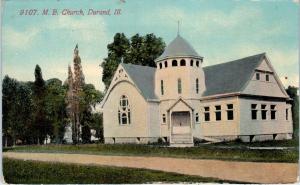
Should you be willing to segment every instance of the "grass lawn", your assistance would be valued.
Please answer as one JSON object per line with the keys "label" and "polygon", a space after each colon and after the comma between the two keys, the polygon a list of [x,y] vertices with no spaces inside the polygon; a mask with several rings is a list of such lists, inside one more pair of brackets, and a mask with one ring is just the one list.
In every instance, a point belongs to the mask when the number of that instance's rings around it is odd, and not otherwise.
{"label": "grass lawn", "polygon": [[293,147],[298,148],[299,144],[299,140],[297,139],[294,139],[290,140],[280,140],[276,141],[276,140],[269,141],[257,142],[247,143],[234,141],[230,142],[224,142],[212,144],[210,145],[219,146],[228,146],[245,147]]}
{"label": "grass lawn", "polygon": [[79,184],[114,184],[125,183],[138,184],[138,183],[169,182],[176,183],[181,182],[215,182],[220,183],[224,182],[229,183],[237,183],[239,182],[228,181],[224,181],[213,178],[207,178],[195,176],[191,176],[174,173],[170,173],[152,170],[104,166],[89,166],[57,163],[28,161],[16,160],[4,158],[3,165],[3,172],[6,183],[21,184],[49,184],[47,183],[56,184],[70,183]]}
{"label": "grass lawn", "polygon": [[[215,145],[205,145],[197,147],[185,148],[176,148],[164,147],[149,145],[120,144],[109,145],[108,144],[90,144],[86,145],[42,145],[38,146],[34,145],[30,146],[18,146],[13,148],[5,149],[5,151],[26,152],[36,152],[59,153],[68,153],[91,154],[99,155],[132,156],[146,156],[169,157],[183,158],[200,159],[215,159],[226,160],[245,161],[268,162],[284,162],[297,163],[299,155],[297,149],[291,150],[265,150],[249,149],[245,147],[245,144],[239,144],[243,145],[235,148],[220,148],[217,146],[224,146],[221,144]],[[226,144],[223,145],[227,146]]]}

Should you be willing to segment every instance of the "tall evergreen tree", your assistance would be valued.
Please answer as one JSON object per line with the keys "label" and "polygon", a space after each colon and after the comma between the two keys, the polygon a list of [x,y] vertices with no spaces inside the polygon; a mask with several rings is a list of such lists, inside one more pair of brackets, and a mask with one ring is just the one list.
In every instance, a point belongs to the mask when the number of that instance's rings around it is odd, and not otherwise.
{"label": "tall evergreen tree", "polygon": [[74,67],[74,77],[73,84],[71,87],[69,84],[69,91],[73,91],[72,110],[73,108],[74,114],[74,119],[72,131],[73,144],[80,142],[81,132],[81,125],[80,121],[81,115],[82,110],[80,101],[81,102],[82,101],[83,91],[82,89],[85,83],[85,78],[82,69],[81,63],[81,59],[79,55],[78,45],[75,46],[74,53],[73,63]]}
{"label": "tall evergreen tree", "polygon": [[37,137],[35,142],[39,144],[42,144],[45,139],[50,132],[51,128],[50,129],[51,126],[49,122],[48,122],[46,118],[45,105],[45,99],[44,99],[46,91],[45,82],[42,76],[42,71],[39,65],[36,65],[34,75],[35,73],[35,79],[33,87],[34,103],[35,110],[34,121],[34,126],[36,133]]}

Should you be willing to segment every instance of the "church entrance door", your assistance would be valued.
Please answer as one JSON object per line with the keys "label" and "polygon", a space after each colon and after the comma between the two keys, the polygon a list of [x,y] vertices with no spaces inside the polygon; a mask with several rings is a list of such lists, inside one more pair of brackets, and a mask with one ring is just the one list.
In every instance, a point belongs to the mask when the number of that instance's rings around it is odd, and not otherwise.
{"label": "church entrance door", "polygon": [[171,115],[171,133],[170,144],[174,146],[182,146],[191,145],[193,142],[191,124],[191,113],[188,111],[181,111],[177,112],[172,112]]}

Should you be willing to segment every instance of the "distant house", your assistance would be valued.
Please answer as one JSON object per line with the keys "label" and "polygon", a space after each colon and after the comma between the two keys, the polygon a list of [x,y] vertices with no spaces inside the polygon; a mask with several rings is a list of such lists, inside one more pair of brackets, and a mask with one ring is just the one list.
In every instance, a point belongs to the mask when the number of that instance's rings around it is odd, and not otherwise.
{"label": "distant house", "polygon": [[292,137],[292,128],[291,105],[286,102],[290,99],[265,53],[259,54],[236,60],[206,67],[202,67],[203,59],[184,38],[179,35],[166,47],[164,53],[156,60],[157,68],[121,63],[117,68],[110,85],[101,104],[103,114],[105,143],[141,143],[156,142],[160,137],[174,146],[192,146],[195,138],[210,140],[233,140],[239,138],[244,142],[288,139]]}

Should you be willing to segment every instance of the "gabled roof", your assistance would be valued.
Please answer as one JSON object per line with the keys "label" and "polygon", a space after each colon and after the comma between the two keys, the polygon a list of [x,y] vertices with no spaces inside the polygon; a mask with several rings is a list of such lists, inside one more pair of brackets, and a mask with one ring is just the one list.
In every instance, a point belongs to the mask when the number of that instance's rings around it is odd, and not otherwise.
{"label": "gabled roof", "polygon": [[183,38],[179,35],[166,47],[166,48],[161,56],[156,59],[156,61],[158,61],[171,57],[196,57],[201,58],[191,45]]}
{"label": "gabled roof", "polygon": [[209,66],[203,68],[205,76],[206,90],[202,96],[210,96],[219,94],[223,94],[237,92],[242,92],[243,88],[247,83],[250,79],[254,71],[262,61],[265,56],[265,52],[261,54],[255,55],[225,63]]}
{"label": "gabled roof", "polygon": [[155,72],[156,68],[145,66],[130,64],[121,63],[122,66],[137,87],[140,91],[143,96],[146,100],[153,99],[157,99],[157,98],[154,91],[155,86],[154,85]]}

